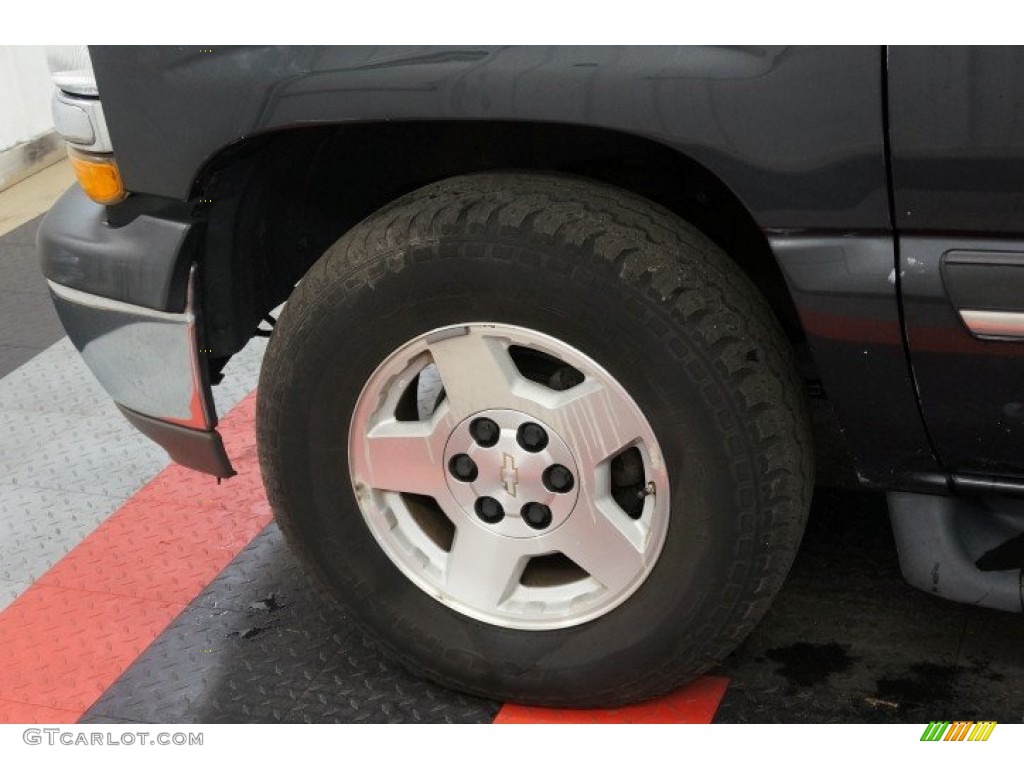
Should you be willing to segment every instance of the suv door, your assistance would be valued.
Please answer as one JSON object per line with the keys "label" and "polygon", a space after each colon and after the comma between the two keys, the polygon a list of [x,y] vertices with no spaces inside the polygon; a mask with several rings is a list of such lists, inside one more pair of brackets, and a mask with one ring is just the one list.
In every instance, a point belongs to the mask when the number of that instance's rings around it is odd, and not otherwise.
{"label": "suv door", "polygon": [[895,47],[888,49],[888,98],[894,209],[900,271],[896,277],[904,309],[907,341],[925,422],[940,461],[948,470],[989,475],[1024,474],[1024,48],[988,47]]}

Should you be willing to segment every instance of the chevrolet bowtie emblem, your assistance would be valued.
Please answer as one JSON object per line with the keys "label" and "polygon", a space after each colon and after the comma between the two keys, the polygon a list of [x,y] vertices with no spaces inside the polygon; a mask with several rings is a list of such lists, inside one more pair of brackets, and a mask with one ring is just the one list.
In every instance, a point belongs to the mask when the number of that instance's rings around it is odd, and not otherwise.
{"label": "chevrolet bowtie emblem", "polygon": [[516,491],[519,479],[518,474],[514,459],[511,455],[505,453],[503,456],[503,461],[500,473],[500,479],[505,489],[512,497],[516,497]]}

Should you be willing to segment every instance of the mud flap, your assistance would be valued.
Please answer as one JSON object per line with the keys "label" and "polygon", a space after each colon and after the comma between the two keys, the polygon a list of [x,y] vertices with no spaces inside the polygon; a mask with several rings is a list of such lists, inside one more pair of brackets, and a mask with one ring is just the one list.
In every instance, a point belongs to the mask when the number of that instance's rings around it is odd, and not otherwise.
{"label": "mud flap", "polygon": [[912,586],[950,600],[1014,612],[1024,612],[1024,564],[1018,544],[1024,536],[1024,500],[1015,499],[927,495],[898,492],[887,494],[890,512],[902,573]]}

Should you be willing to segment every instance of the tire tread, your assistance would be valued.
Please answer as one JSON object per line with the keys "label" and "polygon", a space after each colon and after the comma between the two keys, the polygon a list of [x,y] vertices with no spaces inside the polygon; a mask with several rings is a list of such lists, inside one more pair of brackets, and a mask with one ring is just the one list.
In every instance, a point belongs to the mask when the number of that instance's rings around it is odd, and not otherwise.
{"label": "tire tread", "polygon": [[[599,259],[611,264],[621,280],[643,291],[653,306],[667,309],[676,327],[661,329],[666,334],[697,333],[716,383],[734,393],[738,411],[726,429],[748,446],[756,459],[755,503],[750,521],[739,521],[739,529],[750,532],[749,540],[738,539],[728,581],[718,593],[731,597],[715,607],[686,643],[629,683],[592,691],[575,703],[560,693],[530,698],[533,704],[613,705],[664,694],[721,660],[741,642],[763,616],[789,570],[801,538],[812,491],[813,457],[807,408],[792,349],[764,298],[737,265],[698,229],[663,208],[623,190],[570,177],[536,174],[486,173],[448,179],[412,193],[377,212],[330,248],[309,272],[291,298],[275,333],[313,333],[319,303],[334,295],[324,287],[341,283],[347,291],[372,290],[384,273],[400,271],[410,258],[438,258],[436,244],[441,236],[449,243],[464,235],[515,236],[553,248],[568,248],[583,259]],[[285,492],[275,472],[276,426],[286,421],[280,389],[289,382],[289,356],[272,341],[261,374],[257,427],[259,448],[268,493],[287,538],[306,563],[313,560],[283,503]],[[382,651],[424,677],[450,685],[440,667],[402,652],[382,638],[375,638]],[[483,250],[483,258],[500,259],[501,248],[491,244]],[[337,605],[337,594],[320,581],[320,592]],[[485,697],[493,692],[461,684],[461,689]],[[647,324],[665,323],[651,314]]]}

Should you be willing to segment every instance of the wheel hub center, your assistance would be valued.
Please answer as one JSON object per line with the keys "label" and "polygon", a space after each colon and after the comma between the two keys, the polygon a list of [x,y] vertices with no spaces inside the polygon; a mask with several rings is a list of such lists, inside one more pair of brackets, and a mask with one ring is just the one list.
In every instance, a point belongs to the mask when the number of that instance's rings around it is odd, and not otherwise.
{"label": "wheel hub center", "polygon": [[448,487],[464,512],[477,524],[499,535],[517,538],[540,537],[560,526],[571,514],[578,496],[579,471],[571,451],[559,435],[548,425],[525,413],[513,410],[494,409],[478,413],[462,422],[452,432],[445,447],[444,468]]}

